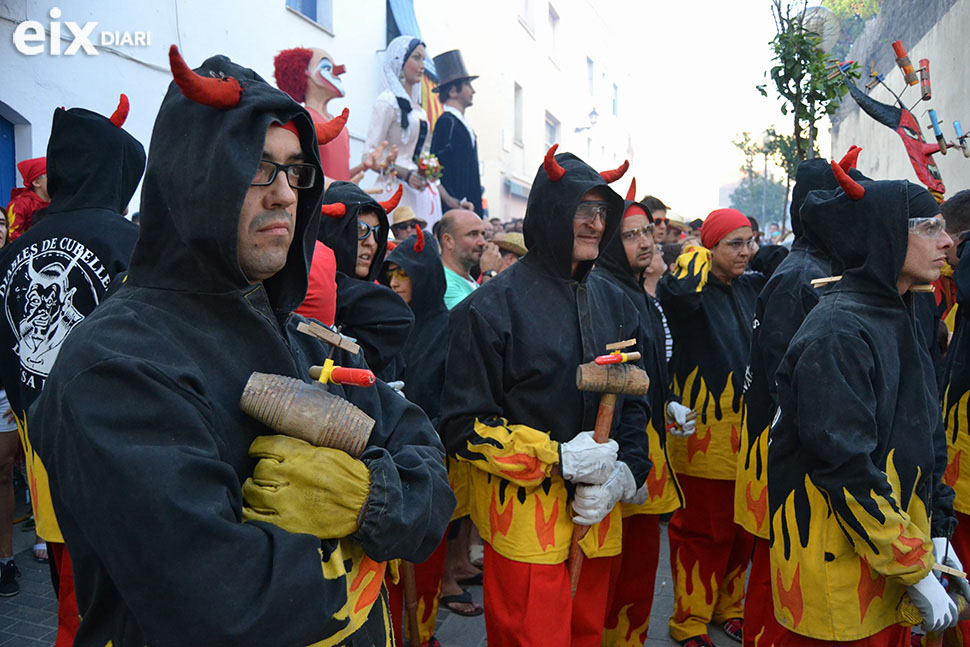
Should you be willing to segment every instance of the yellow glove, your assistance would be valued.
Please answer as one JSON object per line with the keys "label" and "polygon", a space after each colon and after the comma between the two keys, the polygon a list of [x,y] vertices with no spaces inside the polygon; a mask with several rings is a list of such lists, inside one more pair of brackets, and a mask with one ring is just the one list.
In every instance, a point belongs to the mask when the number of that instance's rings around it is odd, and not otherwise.
{"label": "yellow glove", "polygon": [[699,282],[695,289],[696,292],[700,292],[703,288],[707,281],[711,263],[711,251],[698,245],[694,246],[688,245],[677,259],[675,263],[674,274],[675,278],[679,280],[685,279],[689,277],[696,277]]}
{"label": "yellow glove", "polygon": [[281,435],[256,437],[249,450],[249,456],[259,459],[252,476],[241,486],[246,505],[242,508],[244,521],[262,521],[276,525],[290,532],[311,534],[323,539],[342,538],[350,535],[358,529],[360,514],[370,490],[370,473],[365,464],[340,450],[313,446],[304,441]]}

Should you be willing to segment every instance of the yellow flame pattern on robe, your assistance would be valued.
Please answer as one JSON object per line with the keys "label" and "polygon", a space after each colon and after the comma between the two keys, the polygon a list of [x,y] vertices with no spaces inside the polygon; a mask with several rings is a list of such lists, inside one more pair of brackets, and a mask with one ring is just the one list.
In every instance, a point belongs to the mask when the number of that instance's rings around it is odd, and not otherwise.
{"label": "yellow flame pattern on robe", "polygon": [[[906,587],[920,580],[929,572],[934,560],[930,538],[930,525],[925,504],[915,493],[916,478],[907,510],[900,510],[900,480],[890,451],[885,474],[892,491],[892,501],[869,492],[883,520],[876,517],[846,489],[838,493],[823,493],[806,474],[803,493],[790,492],[772,517],[772,541],[770,549],[772,594],[776,618],[787,629],[816,639],[845,642],[870,636],[891,625],[904,622],[898,608]],[[876,550],[844,520],[838,518],[828,503],[828,496],[843,497],[853,517],[864,529]],[[798,493],[808,498],[807,537],[800,534],[794,501]],[[790,537],[791,554],[786,558],[783,537]]]}
{"label": "yellow flame pattern on robe", "polygon": [[[459,459],[470,462],[470,499],[471,515],[483,538],[500,554],[510,559],[534,564],[555,564],[564,562],[568,556],[574,526],[565,481],[561,476],[552,475],[552,468],[559,462],[558,445],[547,433],[522,425],[510,425],[504,418],[485,422],[476,419],[474,426],[475,436],[468,441],[466,451],[459,454]],[[579,544],[588,558],[614,556],[620,553],[622,540],[622,518],[619,504],[600,522],[591,528]]]}
{"label": "yellow flame pattern on robe", "polygon": [[[767,464],[769,426],[760,431],[747,456],[743,455],[750,443],[750,433],[747,415],[741,427],[740,450],[737,459],[735,495],[735,522],[752,534],[763,539],[769,539]],[[757,468],[761,465],[760,474]]]}
{"label": "yellow flame pattern on robe", "polygon": [[[668,452],[676,473],[716,480],[732,480],[736,478],[738,449],[740,445],[740,431],[742,420],[740,404],[735,411],[735,394],[733,384],[733,372],[729,373],[723,391],[719,394],[710,391],[703,377],[699,375],[699,367],[695,367],[683,382],[675,374],[672,391],[681,398],[683,403],[697,412],[696,432],[687,438],[673,437],[668,438]],[[698,389],[696,398],[690,398],[696,384]],[[715,414],[718,407],[721,415]]]}
{"label": "yellow flame pattern on robe", "polygon": [[50,489],[48,473],[41,459],[33,449],[28,436],[25,411],[20,415],[15,415],[19,436],[24,449],[32,505],[36,526],[36,533],[42,540],[60,543],[65,543],[54,511]]}
{"label": "yellow flame pattern on robe", "polygon": [[662,514],[676,510],[682,506],[682,498],[676,478],[676,474],[670,461],[667,450],[661,442],[660,435],[651,422],[648,423],[647,432],[649,443],[649,456],[652,466],[645,483],[648,489],[649,495],[646,501],[640,505],[634,504],[620,503],[623,518],[638,514]]}
{"label": "yellow flame pattern on robe", "polygon": [[951,400],[956,394],[951,394],[951,388],[948,384],[944,396],[943,410],[947,413],[945,417],[948,448],[948,464],[943,480],[954,489],[955,495],[953,506],[955,510],[964,514],[970,514],[970,468],[966,479],[962,477],[962,468],[966,462],[970,453],[970,429],[968,429],[968,400],[970,400],[970,391],[963,393],[955,403]]}

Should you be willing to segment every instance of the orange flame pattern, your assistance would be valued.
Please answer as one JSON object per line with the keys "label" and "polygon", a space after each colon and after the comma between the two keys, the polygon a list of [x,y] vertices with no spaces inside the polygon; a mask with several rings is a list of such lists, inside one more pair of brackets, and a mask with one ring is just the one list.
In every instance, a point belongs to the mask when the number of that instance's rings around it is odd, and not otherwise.
{"label": "orange flame pattern", "polygon": [[735,394],[733,371],[728,374],[723,390],[719,393],[710,390],[706,380],[698,373],[700,368],[696,367],[685,377],[673,375],[672,391],[681,398],[683,403],[696,411],[698,415],[696,432],[687,438],[669,437],[667,443],[672,465],[676,473],[718,480],[732,480],[736,478],[738,449],[740,442],[738,431],[742,423],[741,398]]}
{"label": "orange flame pattern", "polygon": [[637,514],[661,514],[673,511],[682,506],[682,496],[665,446],[659,433],[651,422],[646,429],[649,445],[649,455],[652,465],[651,471],[647,474],[646,483],[649,498],[643,503],[638,505],[625,503],[621,504],[623,518]]}
{"label": "orange flame pattern", "polygon": [[968,404],[970,400],[970,390],[961,394],[951,393],[952,383],[946,386],[943,403],[944,421],[948,445],[948,455],[949,461],[943,480],[954,489],[955,497],[953,505],[954,509],[964,514],[970,514],[970,479],[961,478],[960,470],[962,454],[970,450],[970,427],[968,427]]}
{"label": "orange flame pattern", "polygon": [[[540,564],[556,564],[564,562],[568,556],[574,524],[568,514],[569,498],[565,483],[561,476],[551,474],[552,466],[558,463],[558,446],[547,433],[522,425],[513,425],[502,419],[476,420],[474,437],[467,443],[467,450],[459,453],[458,460],[470,466],[468,478],[470,513],[483,538],[500,554],[514,560]],[[616,521],[608,518],[596,525],[580,544],[588,557],[603,557],[620,554],[622,527],[619,518],[620,510],[618,505],[611,515],[617,515]],[[603,543],[597,541],[601,524],[607,524]]]}
{"label": "orange flame pattern", "polygon": [[34,451],[27,432],[26,421],[26,412],[15,416],[18,431],[24,452],[28,478],[28,485],[31,496],[31,504],[36,524],[36,533],[47,540],[52,542],[65,543],[54,511],[50,489],[48,473],[39,455]]}
{"label": "orange flame pattern", "polygon": [[537,494],[535,497],[535,528],[539,543],[543,550],[555,544],[555,525],[559,516],[559,500],[553,501],[553,508],[547,520],[540,497]]}
{"label": "orange flame pattern", "polygon": [[865,560],[859,560],[860,568],[860,577],[857,589],[860,607],[860,623],[864,622],[870,605],[875,597],[884,597],[885,591],[886,579],[876,574],[872,573]]}
{"label": "orange flame pattern", "polygon": [[[871,490],[858,498],[844,486],[840,491],[822,491],[806,473],[801,488],[792,489],[779,507],[772,511],[771,578],[776,617],[782,625],[818,640],[848,642],[875,634],[890,624],[903,622],[898,607],[907,587],[927,574],[933,562],[926,505],[916,494],[917,485],[922,487],[919,472],[912,481],[911,490],[904,497],[894,460],[894,451],[889,451],[884,472],[892,496],[884,497]],[[811,604],[804,604],[803,591],[812,593]],[[829,503],[842,497],[838,509]],[[900,501],[908,501],[902,510]]]}
{"label": "orange flame pattern", "polygon": [[738,456],[736,472],[735,505],[735,522],[752,534],[763,539],[769,539],[769,527],[764,522],[767,515],[768,504],[767,487],[767,462],[769,431],[768,427],[760,431],[752,441],[751,436],[754,432],[748,427],[749,417],[745,414],[741,428],[740,447],[739,452],[747,452]]}
{"label": "orange flame pattern", "polygon": [[801,587],[800,565],[796,565],[795,572],[790,587],[785,588],[782,580],[781,571],[776,571],[775,589],[779,604],[777,608],[786,610],[790,613],[792,621],[792,627],[797,628],[801,623],[804,611],[804,600]]}
{"label": "orange flame pattern", "polygon": [[313,647],[329,647],[343,644],[347,637],[357,631],[366,621],[374,604],[379,600],[387,567],[387,562],[376,562],[365,554],[361,546],[348,537],[340,540],[332,552],[326,557],[321,556],[322,576],[327,580],[342,580],[346,588],[346,601],[342,607],[334,613],[333,617],[346,622],[342,629],[318,643],[314,643]]}

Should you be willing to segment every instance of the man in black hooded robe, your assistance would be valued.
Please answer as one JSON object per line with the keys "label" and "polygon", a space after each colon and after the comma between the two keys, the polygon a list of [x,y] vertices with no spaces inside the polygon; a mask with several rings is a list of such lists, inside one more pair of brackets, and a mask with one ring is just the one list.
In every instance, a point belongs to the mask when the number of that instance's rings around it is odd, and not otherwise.
{"label": "man in black hooded robe", "polygon": [[[4,383],[25,451],[38,537],[47,542],[50,565],[58,596],[58,644],[72,644],[78,625],[70,561],[51,501],[47,473],[28,436],[28,410],[42,390],[67,335],[105,299],[114,278],[126,270],[139,229],[122,216],[146,166],[143,146],[121,127],[130,109],[125,95],[111,118],[80,108],[55,110],[48,148],[47,186],[52,198],[45,217],[5,249],[0,268],[0,294],[5,315],[0,329],[0,383]],[[6,576],[10,567],[0,567]]]}
{"label": "man in black hooded robe", "polygon": [[[642,645],[646,638],[653,599],[654,584],[660,551],[660,515],[672,512],[682,506],[682,496],[666,450],[667,438],[666,415],[668,411],[673,423],[671,430],[678,434],[691,434],[694,423],[686,421],[689,410],[674,399],[670,391],[665,352],[665,335],[659,310],[642,287],[642,274],[657,254],[652,216],[645,205],[634,201],[636,184],[634,179],[624,203],[624,213],[619,230],[598,259],[589,279],[590,286],[604,282],[622,291],[638,310],[641,329],[637,336],[644,367],[650,379],[649,398],[651,416],[645,431],[649,438],[650,461],[654,467],[641,492],[642,502],[621,504],[624,542],[620,568],[614,582],[604,637],[604,643],[618,647]],[[684,427],[677,428],[677,416]]]}
{"label": "man in black hooded robe", "polygon": [[34,409],[30,437],[49,470],[55,509],[74,560],[81,622],[76,644],[93,645],[392,645],[382,582],[387,559],[423,560],[438,544],[454,504],[442,465],[441,446],[426,416],[379,380],[372,388],[325,386],[375,419],[374,427],[359,461],[340,451],[278,435],[240,410],[240,395],[254,370],[309,381],[308,368],[332,358],[340,366],[362,367],[363,359],[296,331],[303,318],[291,312],[305,297],[310,257],[319,220],[323,181],[311,119],[304,109],[249,70],[216,55],[192,73],[173,45],[170,56],[176,83],[170,86],[156,120],[143,192],[141,227],[126,281],[115,294],[73,330]]}
{"label": "man in black hooded robe", "polygon": [[[834,162],[831,167],[841,189],[811,191],[800,213],[806,239],[824,252],[841,279],[821,296],[791,341],[776,373],[779,412],[771,428],[768,452],[768,500],[771,525],[770,574],[776,618],[786,631],[775,643],[815,645],[839,643],[892,646],[910,643],[903,610],[911,603],[922,613],[924,631],[938,631],[956,622],[956,607],[930,568],[936,562],[960,568],[947,539],[953,528],[952,489],[941,484],[939,451],[942,423],[931,362],[917,329],[911,287],[936,279],[951,243],[934,199],[924,188],[905,181],[854,181]],[[949,578],[951,591],[970,592],[963,578]]]}
{"label": "man in black hooded robe", "polygon": [[[620,291],[606,284],[588,285],[585,280],[597,256],[616,232],[624,203],[607,185],[618,172],[600,174],[570,153],[557,155],[553,146],[536,175],[529,198],[524,227],[528,254],[452,309],[445,387],[442,399],[441,432],[450,454],[470,464],[471,515],[485,542],[484,582],[486,627],[490,646],[600,646],[605,618],[610,568],[620,549],[622,526],[618,501],[633,499],[650,470],[646,429],[649,412],[646,398],[619,395],[610,442],[598,446],[587,431],[594,426],[600,394],[578,391],[575,380],[577,366],[605,353],[605,345],[636,334],[639,324],[636,309]],[[591,527],[580,545],[586,556],[576,598],[572,599],[566,564],[574,523]]]}

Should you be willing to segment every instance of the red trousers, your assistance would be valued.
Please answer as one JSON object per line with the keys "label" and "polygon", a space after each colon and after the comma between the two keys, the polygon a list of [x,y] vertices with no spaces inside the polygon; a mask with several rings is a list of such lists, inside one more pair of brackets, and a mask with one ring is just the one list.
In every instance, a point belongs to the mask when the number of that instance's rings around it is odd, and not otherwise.
{"label": "red trousers", "polygon": [[58,600],[58,629],[56,638],[55,647],[72,647],[79,627],[80,617],[78,612],[73,580],[73,569],[71,559],[64,543],[47,542],[49,558],[56,572],[58,580],[57,594]]}
{"label": "red trousers", "polygon": [[755,537],[744,607],[744,647],[783,647],[789,644],[781,641],[789,633],[776,619],[774,615],[770,575],[769,540]]}
{"label": "red trousers", "polygon": [[[957,555],[964,567],[964,571],[970,564],[970,516],[957,512],[955,512],[958,521],[958,525],[951,539],[951,544]],[[956,630],[960,633],[962,639],[962,643],[956,643],[970,646],[970,621],[963,621],[957,624]]]}
{"label": "red trousers", "polygon": [[650,514],[641,514],[623,518],[623,550],[615,565],[605,630],[603,636],[603,644],[613,647],[641,647],[645,642],[654,595],[656,573],[659,559],[660,543],[659,516]]}
{"label": "red trousers", "polygon": [[601,647],[609,593],[611,571],[619,556],[584,560],[576,596],[572,598],[568,571],[565,563],[550,565],[518,562],[501,556],[486,542],[484,546],[484,563],[483,574],[485,621],[489,647]]}
{"label": "red trousers", "polygon": [[832,647],[836,646],[845,647],[909,647],[911,638],[911,628],[897,625],[888,627],[875,635],[854,641],[842,642],[820,640],[806,637],[783,629],[783,633],[779,637],[779,645],[786,647]]}
{"label": "red trousers", "polygon": [[[424,562],[414,565],[415,579],[417,595],[417,615],[422,647],[427,646],[434,633],[437,621],[437,613],[441,582],[445,567],[447,548],[447,532],[439,545],[428,559]],[[403,588],[402,583],[392,584],[387,577],[385,583],[388,589],[393,629],[396,645],[403,645],[402,634],[404,609]]]}
{"label": "red trousers", "polygon": [[720,623],[732,618],[743,618],[745,572],[751,556],[753,536],[734,522],[734,481],[709,479],[678,475],[686,507],[676,510],[668,526],[671,564],[675,600],[674,613],[669,622],[670,634],[675,640],[682,641],[694,636],[707,634],[707,624],[712,621]]}

